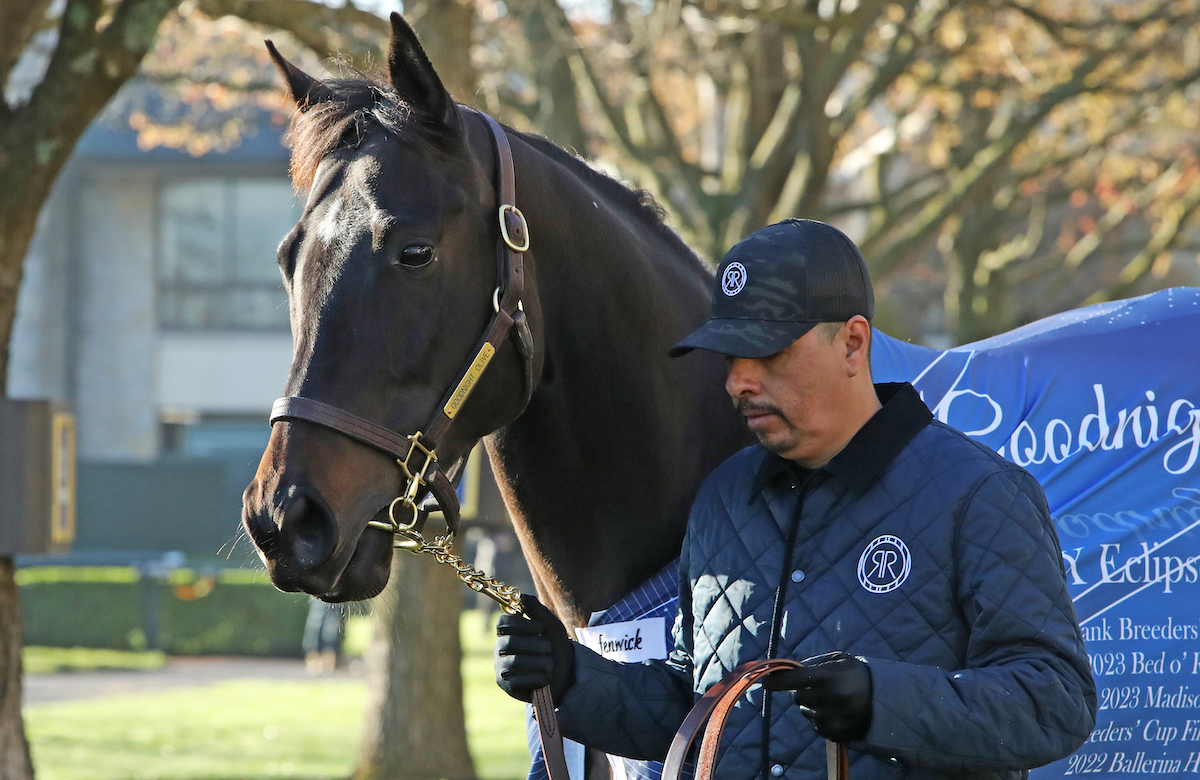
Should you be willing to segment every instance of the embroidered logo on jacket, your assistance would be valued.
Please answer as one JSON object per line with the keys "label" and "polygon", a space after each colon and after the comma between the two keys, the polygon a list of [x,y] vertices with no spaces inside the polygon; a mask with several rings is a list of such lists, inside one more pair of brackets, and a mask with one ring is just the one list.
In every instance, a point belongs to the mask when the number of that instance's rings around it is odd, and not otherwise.
{"label": "embroidered logo on jacket", "polygon": [[863,588],[873,593],[886,593],[897,589],[907,578],[911,569],[911,555],[905,543],[897,537],[890,535],[882,535],[870,542],[860,557],[858,564],[858,578]]}

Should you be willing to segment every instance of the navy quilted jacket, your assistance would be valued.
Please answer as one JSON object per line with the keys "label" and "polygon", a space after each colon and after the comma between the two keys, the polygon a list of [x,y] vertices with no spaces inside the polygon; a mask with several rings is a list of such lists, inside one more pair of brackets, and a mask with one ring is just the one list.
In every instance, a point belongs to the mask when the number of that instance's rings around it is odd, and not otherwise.
{"label": "navy quilted jacket", "polygon": [[[565,735],[613,754],[662,760],[675,732],[697,696],[742,662],[766,657],[775,630],[775,656],[801,659],[839,649],[866,658],[872,674],[873,712],[868,737],[850,746],[851,778],[1022,778],[1028,769],[1067,756],[1083,743],[1095,725],[1096,692],[1064,574],[1060,549],[1041,489],[1028,473],[932,417],[910,384],[876,386],[884,406],[828,465],[812,473],[754,446],[734,455],[708,477],[694,502],[681,559],[681,591],[674,650],[668,660],[627,665],[609,661],[582,647],[576,649],[576,680],[559,708]],[[825,747],[785,692],[768,696],[757,686],[735,709],[725,733],[716,771],[721,780],[825,777]],[[784,608],[779,626],[772,626],[776,592],[782,587]],[[788,564],[785,541],[796,522],[796,546]]]}

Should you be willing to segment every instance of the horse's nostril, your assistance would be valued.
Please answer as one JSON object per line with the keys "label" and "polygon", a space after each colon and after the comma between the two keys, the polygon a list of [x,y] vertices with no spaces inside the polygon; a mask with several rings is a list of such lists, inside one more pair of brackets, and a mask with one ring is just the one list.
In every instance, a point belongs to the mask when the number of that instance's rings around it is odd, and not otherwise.
{"label": "horse's nostril", "polygon": [[290,551],[295,563],[303,568],[314,568],[322,564],[332,556],[337,543],[337,526],[330,510],[320,499],[300,493],[290,497],[284,507],[281,528],[283,547]]}
{"label": "horse's nostril", "polygon": [[253,542],[268,559],[273,558],[277,551],[279,530],[266,512],[258,511],[252,511],[247,503],[243,511],[243,522],[246,529]]}

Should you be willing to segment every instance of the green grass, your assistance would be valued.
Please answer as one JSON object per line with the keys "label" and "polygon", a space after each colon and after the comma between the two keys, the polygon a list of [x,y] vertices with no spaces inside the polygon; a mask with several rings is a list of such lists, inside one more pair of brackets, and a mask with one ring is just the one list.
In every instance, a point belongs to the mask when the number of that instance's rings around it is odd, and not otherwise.
{"label": "green grass", "polygon": [[[25,719],[39,780],[253,780],[284,777],[307,779],[348,777],[353,767],[362,722],[365,690],[362,681],[240,681],[166,692],[26,706]],[[485,780],[513,780],[524,777],[529,764],[524,744],[524,706],[506,697],[493,683],[490,630],[478,613],[468,613],[463,617],[464,679],[468,736],[478,775]]]}
{"label": "green grass", "polygon": [[40,674],[108,670],[145,670],[161,668],[166,662],[165,654],[157,651],[145,651],[141,652],[85,648],[25,647],[22,654],[23,668],[26,673]]}
{"label": "green grass", "polygon": [[19,586],[38,584],[67,582],[84,583],[108,582],[127,583],[135,583],[139,581],[140,575],[137,569],[132,567],[89,567],[85,566],[69,567],[35,567],[18,569],[14,577]]}
{"label": "green grass", "polygon": [[26,724],[39,780],[140,780],[254,778],[282,775],[309,778],[346,776],[351,766],[361,718],[363,686],[355,682],[258,682],[238,681],[186,690],[26,707]]}

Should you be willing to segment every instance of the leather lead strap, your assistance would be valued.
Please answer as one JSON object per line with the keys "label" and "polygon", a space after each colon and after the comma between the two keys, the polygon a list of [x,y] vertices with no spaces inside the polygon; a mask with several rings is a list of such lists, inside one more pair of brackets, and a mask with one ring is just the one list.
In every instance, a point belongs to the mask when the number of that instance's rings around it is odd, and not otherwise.
{"label": "leather lead strap", "polygon": [[568,773],[562,736],[559,730],[549,686],[534,690],[532,697],[532,703],[542,745],[543,755],[550,780],[571,780]]}
{"label": "leather lead strap", "polygon": [[[707,723],[699,752],[695,780],[712,780],[721,736],[730,712],[742,694],[751,686],[769,674],[783,669],[798,668],[801,664],[787,659],[773,659],[764,661],[753,661],[742,664],[709,689],[697,702],[687,716],[671,744],[662,773],[662,780],[680,780],[686,758],[702,727]],[[827,743],[827,760],[830,780],[848,780],[848,757],[845,746],[841,744]]]}
{"label": "leather lead strap", "polygon": [[828,780],[848,780],[848,757],[847,750],[844,744],[831,742],[827,740],[826,745],[827,773]]}

